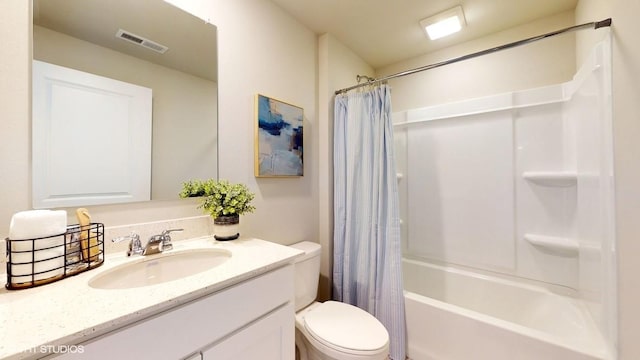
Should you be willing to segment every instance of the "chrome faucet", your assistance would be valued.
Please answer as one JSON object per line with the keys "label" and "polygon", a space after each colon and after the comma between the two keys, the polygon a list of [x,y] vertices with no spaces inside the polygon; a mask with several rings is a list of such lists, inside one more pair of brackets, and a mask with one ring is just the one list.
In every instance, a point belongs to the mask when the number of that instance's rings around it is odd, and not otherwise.
{"label": "chrome faucet", "polygon": [[171,229],[169,230],[164,230],[160,236],[162,239],[162,251],[169,250],[173,250],[173,245],[171,242],[171,237],[169,234],[173,232],[180,232],[184,230],[185,229]]}
{"label": "chrome faucet", "polygon": [[126,240],[130,240],[127,252],[127,256],[137,255],[141,255],[144,251],[139,235],[134,232],[133,231],[130,235],[126,236],[119,237],[112,239],[112,242],[117,243]]}
{"label": "chrome faucet", "polygon": [[172,250],[173,247],[169,233],[183,231],[183,229],[171,229],[169,230],[165,230],[160,234],[151,236],[143,248],[139,235],[133,232],[129,235],[112,239],[112,242],[120,242],[126,240],[130,240],[127,256],[138,255],[143,255],[143,256],[156,254],[168,250]]}
{"label": "chrome faucet", "polygon": [[160,251],[170,250],[174,249],[173,248],[172,240],[170,236],[170,233],[175,232],[181,232],[184,230],[181,228],[177,229],[173,229],[165,230],[159,235],[154,235],[149,241],[153,239],[158,239],[156,240],[162,241],[162,246],[161,244],[162,250]]}

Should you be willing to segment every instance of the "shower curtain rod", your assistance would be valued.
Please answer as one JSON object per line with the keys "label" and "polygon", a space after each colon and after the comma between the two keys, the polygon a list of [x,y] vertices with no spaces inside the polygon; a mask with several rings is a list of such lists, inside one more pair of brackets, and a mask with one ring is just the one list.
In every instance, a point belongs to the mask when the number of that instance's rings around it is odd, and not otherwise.
{"label": "shower curtain rod", "polygon": [[[597,29],[611,26],[612,21],[610,17],[601,21],[591,22],[573,26],[563,29],[540,35],[510,43],[500,46],[465,55],[455,58],[432,64],[374,79],[362,75],[367,81],[356,85],[335,91],[335,95],[341,94],[354,89],[374,84],[383,82],[387,80],[412,74],[424,71],[485,55],[499,51],[508,49],[523,45],[547,38],[566,33],[590,28]],[[357,78],[362,78],[359,74]]]}

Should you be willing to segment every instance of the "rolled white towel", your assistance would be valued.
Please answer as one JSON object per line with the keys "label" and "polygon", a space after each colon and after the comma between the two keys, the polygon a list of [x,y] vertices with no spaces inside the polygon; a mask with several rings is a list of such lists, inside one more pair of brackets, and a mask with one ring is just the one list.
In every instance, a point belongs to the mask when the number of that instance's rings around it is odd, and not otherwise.
{"label": "rolled white towel", "polygon": [[64,244],[64,234],[67,229],[67,213],[63,210],[30,210],[16,213],[12,216],[9,231],[9,239],[16,240],[32,239],[56,235],[62,235],[59,236],[32,241],[15,241],[11,243],[11,251],[28,251],[34,249],[36,250],[60,245]]}
{"label": "rolled white towel", "polygon": [[[25,253],[11,253],[11,272],[10,283],[15,284],[47,279],[58,276],[63,274],[65,262],[64,253],[64,248],[62,247]],[[36,274],[32,279],[32,274]],[[32,262],[34,262],[32,267]]]}

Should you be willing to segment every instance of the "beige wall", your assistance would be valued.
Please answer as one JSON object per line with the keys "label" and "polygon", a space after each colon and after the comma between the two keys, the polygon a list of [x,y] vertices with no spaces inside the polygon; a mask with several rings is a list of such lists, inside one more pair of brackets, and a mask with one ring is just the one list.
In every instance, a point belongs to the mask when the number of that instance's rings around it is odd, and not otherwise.
{"label": "beige wall", "polygon": [[[244,216],[241,221],[241,231],[246,235],[251,235],[279,243],[288,244],[304,240],[318,242],[318,174],[317,170],[318,144],[314,134],[317,128],[316,92],[317,88],[317,42],[315,34],[297,22],[270,1],[258,0],[171,0],[171,2],[218,27],[219,65],[219,161],[220,177],[235,182],[243,182],[256,192],[255,205],[257,209],[255,213]],[[304,176],[299,178],[255,178],[253,173],[254,157],[254,99],[258,92],[304,108]]]}
{"label": "beige wall", "polygon": [[[390,80],[389,83],[393,89],[393,112],[398,111],[518,90],[560,83],[571,79],[575,72],[575,39],[572,33],[529,45],[506,50],[404,77]],[[376,70],[376,75],[380,77],[458,57],[573,25],[574,21],[573,11],[569,11],[435,52]]]}
{"label": "beige wall", "polygon": [[0,173],[0,221],[0,239],[4,239],[8,234],[8,227],[11,216],[14,212],[29,208],[31,202],[30,179],[30,145],[30,94],[31,64],[30,28],[31,18],[30,9],[27,1],[19,0],[0,1],[0,41],[3,45],[0,49],[0,131],[2,137],[0,144],[0,163],[2,167]]}
{"label": "beige wall", "polygon": [[[598,21],[611,17],[611,10],[612,2],[609,0],[580,0],[577,5],[575,11],[576,24],[580,24],[589,22]],[[576,33],[576,64],[578,69],[591,50],[594,44],[601,40],[608,33],[605,31],[581,31]]]}
{"label": "beige wall", "polygon": [[618,270],[618,319],[620,360],[640,359],[640,342],[638,338],[640,334],[640,288],[637,283],[640,272],[640,224],[638,217],[640,210],[640,85],[640,43],[637,38],[640,33],[640,23],[637,18],[640,13],[640,3],[636,0],[612,0],[613,34],[613,122],[614,137],[616,204],[616,219]]}

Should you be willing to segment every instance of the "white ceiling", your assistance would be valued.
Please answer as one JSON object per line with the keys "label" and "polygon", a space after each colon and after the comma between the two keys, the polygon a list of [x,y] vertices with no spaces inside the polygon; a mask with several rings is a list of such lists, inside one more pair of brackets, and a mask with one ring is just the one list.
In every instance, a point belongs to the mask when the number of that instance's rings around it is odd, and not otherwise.
{"label": "white ceiling", "polygon": [[[578,0],[321,0],[271,0],[303,24],[318,34],[330,33],[375,68],[381,67],[503,30],[575,8]],[[174,13],[186,14],[159,0],[34,0],[34,23],[123,52],[130,51],[136,56],[215,80],[217,66],[210,66],[217,63],[215,27],[192,16],[185,16],[181,21]],[[428,40],[419,24],[420,20],[457,5],[462,5],[468,26],[455,35],[434,41]],[[160,56],[115,38],[115,33],[119,27],[167,46],[171,49],[164,55]],[[152,24],[153,19],[161,19],[160,27]],[[196,65],[195,58],[208,60]]]}
{"label": "white ceiling", "polygon": [[[578,0],[322,0],[272,0],[300,22],[319,34],[330,33],[357,54],[372,67],[377,68],[480,37],[562,12],[575,9]],[[428,39],[419,25],[419,20],[456,6],[462,5],[468,26],[455,35],[434,41]]]}

